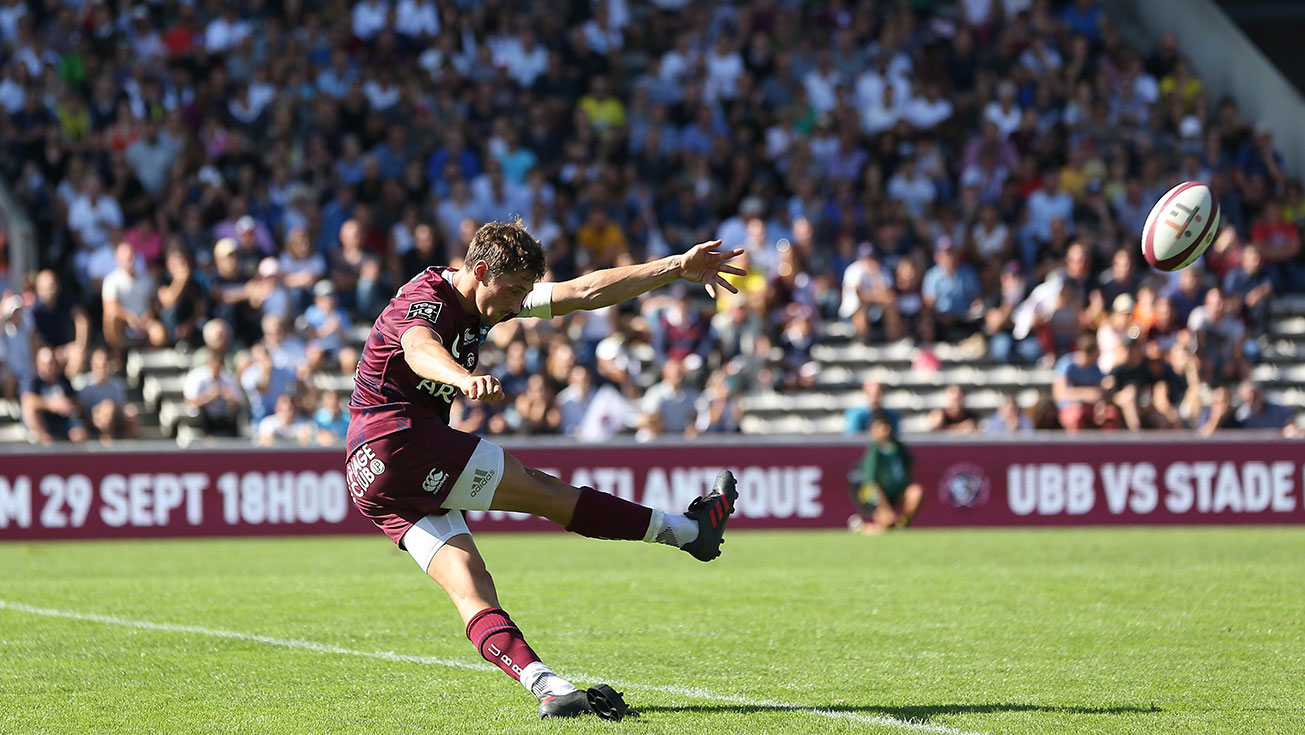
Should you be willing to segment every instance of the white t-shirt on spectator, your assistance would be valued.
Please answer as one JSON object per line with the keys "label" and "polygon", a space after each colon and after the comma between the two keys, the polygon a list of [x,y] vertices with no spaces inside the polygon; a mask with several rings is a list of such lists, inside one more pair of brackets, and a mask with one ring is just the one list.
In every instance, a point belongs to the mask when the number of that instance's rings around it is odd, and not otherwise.
{"label": "white t-shirt on spectator", "polygon": [[886,107],[880,104],[866,108],[863,117],[863,128],[867,133],[876,134],[884,131],[894,126],[902,117],[903,110],[900,106],[895,104],[891,107]]}
{"label": "white t-shirt on spectator", "polygon": [[708,99],[722,99],[733,100],[737,94],[737,81],[744,71],[744,66],[742,58],[735,50],[719,56],[713,52],[707,56],[705,61],[708,75],[703,95]]}
{"label": "white t-shirt on spectator", "polygon": [[917,97],[909,100],[905,107],[902,118],[917,128],[928,129],[933,127],[951,117],[954,111],[951,102],[941,97],[931,102],[923,97]]}
{"label": "white t-shirt on spectator", "polygon": [[[201,364],[190,371],[187,375],[183,385],[183,396],[187,399],[194,399],[207,391],[214,385],[220,385],[234,395],[239,395],[241,391],[240,387],[231,373],[223,367],[215,378],[207,364]],[[227,401],[219,399],[214,400],[203,406],[202,410],[211,416],[219,416],[226,415],[229,411],[230,407]]]}
{"label": "white t-shirt on spectator", "polygon": [[79,195],[73,202],[68,213],[68,226],[77,232],[85,245],[95,247],[107,243],[110,228],[121,228],[123,224],[123,214],[117,201],[110,196],[103,194],[93,203],[87,195]]}
{"label": "white t-shirt on spectator", "polygon": [[689,69],[695,60],[688,55],[682,54],[675,48],[662,55],[658,70],[658,75],[663,81],[678,82]]}
{"label": "white t-shirt on spectator", "polygon": [[845,319],[849,318],[862,306],[861,291],[867,290],[874,291],[887,289],[891,285],[889,279],[882,269],[872,270],[864,260],[858,259],[850,264],[844,271],[842,283],[842,294],[839,310],[839,316]]}
{"label": "white t-shirt on spectator", "polygon": [[114,270],[104,279],[101,291],[104,302],[114,301],[127,310],[137,315],[145,315],[149,310],[154,292],[152,280],[148,275],[137,275],[120,270]]}
{"label": "white t-shirt on spectator", "polygon": [[208,51],[221,53],[233,48],[246,38],[251,32],[251,28],[248,22],[240,20],[230,23],[223,17],[218,17],[208,24],[205,34],[205,46]]}
{"label": "white t-shirt on spectator", "polygon": [[619,29],[614,26],[606,29],[600,26],[595,19],[591,19],[583,25],[582,32],[589,50],[597,54],[605,55],[613,51],[620,51],[623,47],[623,38]]}
{"label": "white t-shirt on spectator", "polygon": [[981,222],[976,222],[971,231],[978,254],[985,258],[992,257],[1002,252],[1006,244],[1008,236],[1008,227],[1002,222],[998,221],[991,230],[987,230]]}
{"label": "white t-shirt on spectator", "polygon": [[994,100],[987,105],[984,110],[984,119],[996,125],[999,129],[1003,137],[1007,137],[1018,128],[1022,113],[1018,104],[1012,104],[1009,110],[1003,110],[999,102]]}
{"label": "white t-shirt on spectator", "polygon": [[994,19],[994,0],[961,0],[962,16],[969,25],[982,26]]}
{"label": "white t-shirt on spectator", "polygon": [[8,115],[12,115],[18,112],[23,108],[25,101],[25,90],[23,86],[7,75],[0,82],[0,105]]}
{"label": "white t-shirt on spectator", "polygon": [[836,87],[840,81],[837,69],[830,69],[828,73],[823,73],[817,68],[808,72],[804,78],[803,83],[807,93],[808,100],[813,108],[819,113],[823,114],[833,109],[837,105]]}
{"label": "white t-shirt on spectator", "polygon": [[508,75],[522,87],[530,87],[536,79],[547,71],[548,63],[548,51],[542,44],[537,43],[528,51],[518,39],[513,39],[502,44],[495,50],[494,57],[496,65],[505,67]]}
{"label": "white t-shirt on spectator", "polygon": [[11,45],[17,38],[17,26],[20,18],[24,17],[27,13],[26,2],[17,4],[0,6],[0,41]]}
{"label": "white t-shirt on spectator", "polygon": [[363,0],[354,5],[352,13],[352,29],[355,36],[365,41],[373,38],[387,26],[389,8],[388,3],[381,0]]}
{"label": "white t-shirt on spectator", "polygon": [[395,21],[396,31],[401,35],[410,37],[435,36],[439,34],[440,24],[436,3],[431,0],[400,0],[396,6]]}
{"label": "white t-shirt on spectator", "polygon": [[1060,191],[1053,195],[1049,194],[1043,189],[1038,189],[1029,196],[1027,202],[1029,213],[1028,229],[1037,237],[1045,241],[1050,240],[1052,221],[1057,218],[1064,220],[1067,226],[1072,226],[1073,198],[1066,192]]}
{"label": "white t-shirt on spectator", "polygon": [[917,171],[911,178],[906,178],[900,170],[890,178],[887,187],[887,192],[890,198],[904,202],[908,211],[914,216],[918,217],[922,214],[926,206],[934,202],[937,196],[937,189],[932,181]]}
{"label": "white t-shirt on spectator", "polygon": [[664,382],[659,382],[651,387],[644,396],[641,407],[644,414],[660,415],[662,424],[662,431],[667,434],[681,434],[695,422],[697,393],[683,384],[677,392]]}
{"label": "white t-shirt on spectator", "polygon": [[574,433],[578,440],[593,443],[606,441],[632,426],[637,417],[633,406],[618,390],[609,385],[602,385],[593,393],[582,418]]}
{"label": "white t-shirt on spectator", "polygon": [[399,101],[401,94],[400,88],[397,83],[392,82],[387,86],[374,79],[368,79],[363,85],[363,91],[369,102],[372,110],[385,110],[395,105]]}

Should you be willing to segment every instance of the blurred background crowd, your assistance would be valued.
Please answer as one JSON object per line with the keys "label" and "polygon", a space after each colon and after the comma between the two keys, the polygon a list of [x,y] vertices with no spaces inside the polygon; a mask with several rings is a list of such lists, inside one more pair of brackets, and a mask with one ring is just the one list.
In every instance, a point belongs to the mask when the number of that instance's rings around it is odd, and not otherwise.
{"label": "blurred background crowd", "polygon": [[[829,324],[848,325],[859,344],[913,344],[926,371],[933,344],[951,344],[991,362],[1054,369],[1054,383],[1036,404],[1008,400],[990,416],[974,412],[957,385],[929,421],[936,431],[1286,427],[1294,418],[1251,381],[1275,297],[1305,291],[1299,227],[1305,222],[1305,194],[1275,148],[1273,130],[1248,123],[1232,100],[1211,100],[1169,38],[1145,56],[1126,46],[1095,0],[1017,0],[695,3],[684,0],[532,2],[458,0],[46,2],[5,1],[0,9],[0,166],[41,241],[39,272],[7,275],[0,310],[0,394],[18,402],[31,440],[133,437],[143,417],[124,377],[131,353],[183,352],[185,425],[199,436],[248,435],[261,442],[339,443],[347,425],[348,385],[314,379],[352,374],[366,330],[397,287],[427,265],[457,264],[478,224],[519,215],[547,250],[551,280],[673,253],[710,238],[744,248],[751,273],[717,301],[677,286],[598,313],[507,323],[492,331],[481,364],[502,379],[508,401],[456,405],[455,426],[482,433],[560,433],[588,440],[740,431],[745,394],[811,390],[819,372],[811,354]],[[1139,258],[1137,238],[1152,204],[1181,180],[1207,181],[1219,196],[1223,227],[1205,259],[1175,275],[1153,272]],[[882,387],[871,380],[846,425],[860,431],[881,405]]]}

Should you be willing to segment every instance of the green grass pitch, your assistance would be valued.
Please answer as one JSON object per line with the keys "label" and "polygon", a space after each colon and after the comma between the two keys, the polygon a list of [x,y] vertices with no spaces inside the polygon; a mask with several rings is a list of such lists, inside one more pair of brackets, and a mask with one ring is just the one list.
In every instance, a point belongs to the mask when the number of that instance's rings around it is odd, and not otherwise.
{"label": "green grass pitch", "polygon": [[621,722],[536,720],[533,697],[476,656],[444,594],[382,536],[352,537],[0,544],[0,733],[687,733],[1109,733],[1305,733],[1305,528],[1174,529],[917,530],[868,539],[837,532],[733,532],[721,560],[705,565],[667,547],[548,534],[478,536],[505,606],[546,662],[581,685],[612,680],[642,716]]}

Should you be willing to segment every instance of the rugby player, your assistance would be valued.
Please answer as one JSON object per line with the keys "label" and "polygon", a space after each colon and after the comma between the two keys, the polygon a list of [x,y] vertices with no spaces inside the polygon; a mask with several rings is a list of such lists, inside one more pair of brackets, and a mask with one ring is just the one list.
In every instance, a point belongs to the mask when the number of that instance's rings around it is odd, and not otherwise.
{"label": "rugby player", "polygon": [[493,443],[448,426],[451,403],[459,394],[470,400],[499,400],[505,396],[496,377],[475,374],[481,344],[492,325],[517,317],[548,318],[612,305],[681,279],[703,284],[714,298],[716,286],[735,291],[722,274],[745,275],[743,270],[726,263],[744,251],[718,251],[719,240],[700,244],[686,252],[642,264],[599,270],[561,283],[539,283],[546,269],[543,249],[519,221],[485,223],[472,238],[462,269],[430,267],[406,283],[377,318],[365,345],[355,377],[347,439],[347,476],[353,503],[447,592],[466,626],[466,634],[482,656],[519,682],[539,700],[539,717],[567,717],[593,713],[612,720],[625,714],[605,698],[616,693],[604,686],[581,691],[543,664],[497,600],[495,586],[464,520],[463,510],[523,511],[549,519],[569,531],[592,538],[638,540],[677,546],[703,562],[717,558],[737,496],[733,474],[723,470],[709,495],[695,499],[684,514],[652,509],[587,487],[577,488],[528,467]]}

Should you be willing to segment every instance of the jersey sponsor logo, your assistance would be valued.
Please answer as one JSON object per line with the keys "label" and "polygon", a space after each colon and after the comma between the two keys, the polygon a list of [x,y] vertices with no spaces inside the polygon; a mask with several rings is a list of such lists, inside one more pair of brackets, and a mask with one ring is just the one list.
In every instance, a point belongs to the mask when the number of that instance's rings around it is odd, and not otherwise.
{"label": "jersey sponsor logo", "polygon": [[378,476],[384,473],[386,469],[384,462],[378,458],[370,447],[364,444],[352,455],[347,464],[346,471],[346,476],[351,493],[356,497],[362,497],[370,486],[374,483]]}
{"label": "jersey sponsor logo", "polygon": [[448,475],[437,468],[430,471],[422,483],[422,489],[427,492],[433,494],[439,492],[447,481]]}
{"label": "jersey sponsor logo", "polygon": [[489,482],[494,477],[495,473],[491,470],[477,469],[474,472],[469,497],[475,497]]}
{"label": "jersey sponsor logo", "polygon": [[468,352],[466,356],[464,361],[468,369],[474,368],[476,361],[476,354]]}
{"label": "jersey sponsor logo", "polygon": [[428,379],[423,379],[415,386],[419,390],[423,390],[430,395],[447,403],[451,404],[458,391],[456,387],[451,385],[439,383]]}
{"label": "jersey sponsor logo", "polygon": [[476,330],[472,328],[467,328],[464,332],[464,341],[468,343],[476,342],[478,339],[478,334]]}
{"label": "jersey sponsor logo", "polygon": [[433,325],[435,324],[442,311],[442,302],[421,301],[412,303],[409,307],[407,314],[406,319],[411,319],[418,318],[424,320]]}

